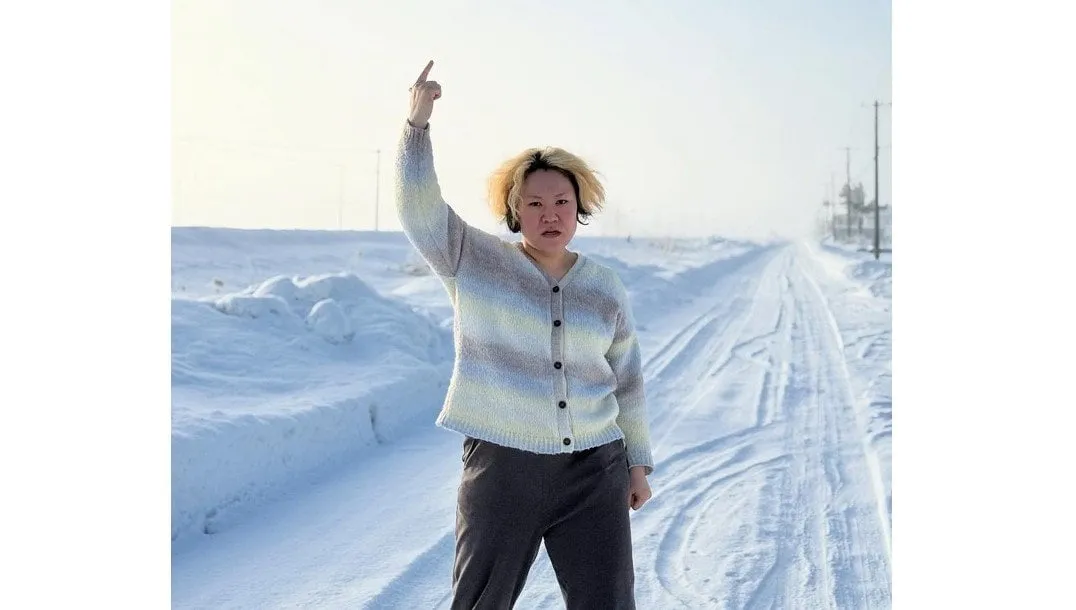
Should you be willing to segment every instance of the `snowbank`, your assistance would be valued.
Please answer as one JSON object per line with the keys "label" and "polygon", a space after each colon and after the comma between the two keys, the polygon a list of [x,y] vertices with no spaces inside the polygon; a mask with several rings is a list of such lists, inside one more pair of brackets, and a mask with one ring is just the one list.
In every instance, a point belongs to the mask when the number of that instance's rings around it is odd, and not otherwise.
{"label": "snowbank", "polygon": [[173,396],[172,464],[172,540],[194,532],[214,533],[224,518],[233,517],[262,499],[353,457],[357,452],[398,435],[418,418],[432,422],[440,405],[451,364],[452,338],[436,319],[401,302],[383,297],[353,274],[339,273],[302,277],[275,276],[241,292],[197,299],[174,299],[172,310],[172,374]]}

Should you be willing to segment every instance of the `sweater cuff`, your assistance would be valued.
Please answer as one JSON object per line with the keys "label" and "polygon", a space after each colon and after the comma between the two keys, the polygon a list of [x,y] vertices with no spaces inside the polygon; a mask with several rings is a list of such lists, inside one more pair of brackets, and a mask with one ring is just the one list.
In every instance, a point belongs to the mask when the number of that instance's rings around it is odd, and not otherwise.
{"label": "sweater cuff", "polygon": [[641,466],[645,467],[645,474],[648,476],[654,472],[654,464],[648,448],[641,451],[629,446],[628,455],[629,469],[637,466]]}

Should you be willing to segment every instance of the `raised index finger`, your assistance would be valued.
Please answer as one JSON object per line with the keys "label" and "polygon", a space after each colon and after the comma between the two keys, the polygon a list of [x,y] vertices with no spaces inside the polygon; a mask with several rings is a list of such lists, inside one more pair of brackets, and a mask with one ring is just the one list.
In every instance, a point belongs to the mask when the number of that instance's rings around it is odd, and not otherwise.
{"label": "raised index finger", "polygon": [[419,84],[425,82],[433,66],[433,60],[430,60],[414,84]]}

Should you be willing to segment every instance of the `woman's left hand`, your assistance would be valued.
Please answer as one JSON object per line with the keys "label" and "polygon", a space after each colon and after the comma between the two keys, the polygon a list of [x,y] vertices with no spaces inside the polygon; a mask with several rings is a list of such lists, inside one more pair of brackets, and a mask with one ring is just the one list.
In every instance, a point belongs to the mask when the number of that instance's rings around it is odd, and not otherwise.
{"label": "woman's left hand", "polygon": [[645,473],[645,467],[641,466],[635,466],[630,469],[629,500],[630,507],[634,510],[638,510],[653,496]]}

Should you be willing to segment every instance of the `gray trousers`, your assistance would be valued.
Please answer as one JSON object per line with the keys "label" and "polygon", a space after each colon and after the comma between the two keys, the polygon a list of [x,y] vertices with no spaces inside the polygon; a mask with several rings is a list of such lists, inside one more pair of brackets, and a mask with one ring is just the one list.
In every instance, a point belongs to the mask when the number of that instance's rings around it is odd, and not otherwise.
{"label": "gray trousers", "polygon": [[568,610],[634,610],[634,574],[628,501],[629,475],[626,448],[620,440],[599,447],[570,454],[542,455],[505,447],[467,437],[463,452],[464,470],[458,494],[452,610],[506,610],[515,606],[543,540]]}

